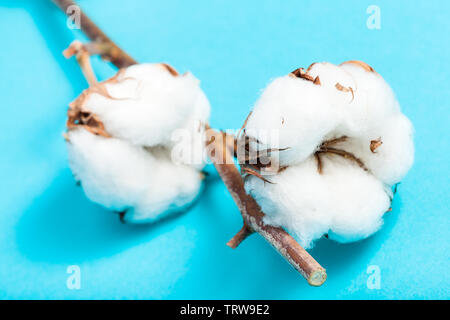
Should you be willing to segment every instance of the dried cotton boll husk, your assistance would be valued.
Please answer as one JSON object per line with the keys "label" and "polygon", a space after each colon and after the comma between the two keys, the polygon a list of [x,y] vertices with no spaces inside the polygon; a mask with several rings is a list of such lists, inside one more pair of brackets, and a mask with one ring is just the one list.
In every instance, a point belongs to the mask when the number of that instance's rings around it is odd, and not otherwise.
{"label": "dried cotton boll husk", "polygon": [[339,110],[336,106],[336,101],[329,95],[325,94],[322,87],[304,79],[290,76],[285,76],[276,79],[269,84],[256,103],[245,127],[245,134],[253,138],[252,146],[255,150],[272,149],[283,149],[279,152],[272,152],[273,157],[279,157],[279,162],[283,166],[301,162],[313,153],[326,134],[334,129],[340,122]]}
{"label": "dried cotton boll husk", "polygon": [[69,163],[75,178],[80,181],[86,196],[92,201],[119,212],[126,212],[122,219],[131,222],[150,222],[173,211],[178,211],[189,205],[198,194],[202,183],[202,175],[192,166],[172,164],[168,151],[163,149],[152,151],[117,138],[107,138],[93,134],[83,128],[74,128],[67,133],[68,143]]}
{"label": "dried cotton boll husk", "polygon": [[93,113],[100,119],[108,133],[115,137],[124,139],[136,145],[150,146],[170,144],[171,139],[171,133],[175,130],[186,127],[186,119],[190,118],[192,114],[196,114],[197,122],[205,124],[209,116],[209,103],[199,85],[199,81],[191,73],[175,76],[165,64],[138,64],[119,71],[115,77],[100,84],[101,90],[95,87],[87,90],[80,101],[82,110]]}
{"label": "dried cotton boll husk", "polygon": [[375,232],[381,227],[383,214],[387,211],[390,205],[389,191],[373,176],[354,165],[350,165],[343,159],[324,159],[324,174],[318,174],[316,160],[311,157],[300,164],[289,167],[278,174],[270,177],[271,183],[267,183],[254,176],[247,176],[245,185],[247,192],[254,197],[266,214],[266,223],[284,227],[297,238],[300,244],[306,248],[312,248],[314,240],[328,233],[336,240],[342,242],[348,242],[363,239]]}

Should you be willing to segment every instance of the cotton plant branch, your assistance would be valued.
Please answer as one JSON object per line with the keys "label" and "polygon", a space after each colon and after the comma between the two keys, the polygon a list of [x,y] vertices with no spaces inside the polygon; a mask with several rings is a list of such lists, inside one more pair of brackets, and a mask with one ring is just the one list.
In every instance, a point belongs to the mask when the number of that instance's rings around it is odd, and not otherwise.
{"label": "cotton plant branch", "polygon": [[225,140],[228,136],[210,129],[206,131],[207,135],[208,149],[211,150],[210,158],[224,183],[232,196],[240,211],[244,221],[244,225],[240,231],[227,243],[230,247],[235,248],[248,236],[254,232],[258,233],[267,241],[298,271],[305,277],[310,285],[319,286],[325,282],[326,278],[326,272],[313,257],[290,236],[284,229],[265,224],[264,219],[265,215],[255,200],[245,191],[244,182],[237,168],[234,164],[233,158]]}
{"label": "cotton plant branch", "polygon": [[[206,137],[209,156],[225,185],[232,196],[240,211],[244,222],[242,229],[226,244],[232,248],[235,248],[252,233],[258,233],[268,242],[313,286],[321,286],[325,281],[327,276],[324,268],[282,228],[265,224],[264,219],[265,215],[255,200],[245,191],[244,182],[238,169],[235,165],[233,159],[233,153],[236,149],[234,137],[212,130],[207,124]],[[87,55],[98,54],[120,69],[138,63],[119,47],[91,21],[80,8],[80,27],[93,42],[81,47],[76,43],[65,52],[67,56],[75,55],[89,83],[94,85],[97,81],[89,65],[85,63]],[[68,15],[67,9],[71,6],[76,6],[76,2],[69,0],[52,0]],[[176,76],[176,72],[170,65],[165,66]]]}
{"label": "cotton plant branch", "polygon": [[[135,60],[113,42],[81,9],[79,10],[80,16],[80,29],[94,42],[91,46],[91,52],[101,55],[104,59],[108,60],[120,69],[120,68],[124,68],[137,63],[137,61]],[[51,0],[58,6],[59,6],[64,13],[68,14],[68,9],[73,6],[79,7],[73,0]]]}

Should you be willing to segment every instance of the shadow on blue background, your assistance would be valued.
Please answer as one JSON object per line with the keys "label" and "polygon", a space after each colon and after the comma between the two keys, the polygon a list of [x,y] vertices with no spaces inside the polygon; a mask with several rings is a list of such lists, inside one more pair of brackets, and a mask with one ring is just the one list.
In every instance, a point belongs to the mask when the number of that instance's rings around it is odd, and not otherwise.
{"label": "shadow on blue background", "polygon": [[80,187],[76,186],[70,170],[64,170],[46,189],[43,194],[35,198],[31,207],[24,211],[16,229],[18,249],[32,261],[43,261],[51,263],[64,263],[69,264],[74,261],[81,262],[102,257],[108,257],[129,247],[141,241],[151,241],[151,233],[156,232],[162,232],[159,229],[164,221],[151,225],[129,225],[121,223],[117,214],[113,214],[109,211],[89,201]]}
{"label": "shadow on blue background", "polygon": [[[197,198],[186,210],[165,217],[151,224],[128,224],[120,222],[119,216],[104,208],[89,201],[83,192],[81,187],[76,184],[69,169],[64,169],[45,190],[44,193],[35,198],[31,206],[23,212],[19,222],[16,227],[17,242],[18,248],[28,259],[35,261],[43,261],[51,263],[69,263],[74,261],[81,262],[110,256],[142,242],[151,241],[153,235],[169,231],[173,223],[198,203],[203,196],[206,186]],[[209,179],[205,184],[213,183],[213,179]]]}

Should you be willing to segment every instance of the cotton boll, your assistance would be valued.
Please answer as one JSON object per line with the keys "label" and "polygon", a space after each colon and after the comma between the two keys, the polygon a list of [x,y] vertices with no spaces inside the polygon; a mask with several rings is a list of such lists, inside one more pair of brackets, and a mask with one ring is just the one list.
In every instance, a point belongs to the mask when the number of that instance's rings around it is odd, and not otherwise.
{"label": "cotton boll", "polygon": [[253,196],[266,214],[266,223],[284,227],[297,238],[302,246],[310,249],[314,240],[329,232],[340,242],[354,241],[365,238],[378,230],[382,224],[382,216],[388,210],[390,203],[388,192],[377,179],[357,166],[350,164],[344,159],[337,159],[333,156],[324,158],[324,171],[322,175],[318,173],[316,160],[312,157],[297,165],[290,167],[276,175],[269,178],[273,184],[263,182],[259,178],[252,176],[248,177],[245,184],[247,192]]}
{"label": "cotton boll", "polygon": [[[207,98],[199,86],[199,81],[190,74],[179,75],[167,65],[159,64],[140,64],[120,71],[113,78],[89,88],[70,106],[67,136],[70,162],[73,173],[79,179],[88,198],[113,210],[127,212],[121,216],[126,222],[151,222],[175,211],[179,211],[191,203],[198,194],[202,184],[202,175],[199,171],[204,165],[203,157],[204,145],[204,127],[208,120],[210,107]],[[182,131],[190,138],[182,143],[183,151],[179,160],[172,156],[176,145],[172,138],[176,131]]]}
{"label": "cotton boll", "polygon": [[169,152],[163,149],[150,152],[144,148],[129,143],[121,139],[113,138],[107,138],[95,135],[82,128],[70,130],[67,135],[68,143],[69,163],[75,178],[81,182],[84,191],[89,199],[106,207],[118,211],[123,211],[131,209],[132,215],[126,214],[125,220],[133,222],[154,220],[168,211],[175,211],[190,203],[199,192],[202,178],[199,172],[193,167],[175,165],[170,161]]}
{"label": "cotton boll", "polygon": [[[300,244],[307,248],[311,246],[314,240],[325,234],[338,242],[351,242],[368,237],[381,227],[383,214],[388,210],[393,195],[389,187],[401,180],[412,165],[414,154],[411,123],[400,111],[399,105],[392,90],[382,77],[366,64],[358,61],[351,61],[338,66],[328,63],[315,63],[306,70],[298,69],[291,74],[299,78],[286,77],[277,79],[268,86],[256,104],[245,127],[245,137],[254,137],[248,143],[252,149],[281,148],[279,152],[281,170],[272,171],[270,176],[261,163],[252,167],[247,161],[243,167],[255,171],[244,170],[246,190],[253,196],[266,214],[265,223],[284,227],[299,240]],[[269,129],[278,130],[280,139],[270,141],[256,132]]]}
{"label": "cotton boll", "polygon": [[261,142],[255,147],[261,150],[266,148],[281,149],[287,149],[277,153],[273,151],[272,156],[279,156],[279,164],[286,165],[300,162],[310,156],[322,140],[324,136],[338,125],[341,116],[336,107],[336,101],[324,92],[322,87],[304,79],[288,76],[276,79],[268,85],[255,105],[246,125],[246,134]]}
{"label": "cotton boll", "polygon": [[106,131],[115,137],[125,139],[137,145],[150,146],[169,143],[172,131],[184,126],[188,117],[197,112],[199,122],[206,123],[209,115],[209,103],[199,85],[199,81],[191,73],[175,76],[163,64],[139,64],[120,71],[117,76],[103,83],[105,92],[91,89],[83,102],[83,109],[96,114],[104,124]]}

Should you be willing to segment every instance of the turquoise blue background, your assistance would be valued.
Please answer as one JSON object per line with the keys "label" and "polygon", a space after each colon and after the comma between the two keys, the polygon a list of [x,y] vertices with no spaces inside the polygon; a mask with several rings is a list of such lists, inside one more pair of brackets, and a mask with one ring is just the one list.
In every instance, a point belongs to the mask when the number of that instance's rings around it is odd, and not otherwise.
{"label": "turquoise blue background", "polygon": [[[144,62],[168,62],[182,72],[190,70],[200,79],[213,107],[211,126],[224,129],[240,127],[261,90],[271,79],[316,61],[340,62],[352,59],[364,60],[374,67],[393,87],[404,110],[415,125],[416,160],[414,166],[400,186],[382,230],[367,240],[345,246],[322,239],[310,253],[328,270],[328,281],[320,288],[312,288],[259,236],[252,236],[234,251],[224,245],[242,225],[240,215],[221,181],[212,175],[203,194],[190,211],[176,218],[149,226],[122,225],[115,215],[88,201],[72,179],[63,138],[67,106],[87,85],[74,60],[65,60],[60,52],[74,39],[84,39],[80,32],[67,29],[65,16],[48,1],[0,1],[0,285],[0,298],[100,298],[314,299],[354,298],[381,299],[448,299],[450,295],[449,259],[450,255],[448,182],[449,176],[449,67],[450,1],[440,1],[214,1],[80,0],[80,4],[95,21],[137,60]],[[381,8],[381,30],[368,30],[366,8],[373,3]],[[66,286],[68,265],[78,265],[81,269],[81,290],[69,290]],[[380,266],[381,288],[372,291],[366,286],[369,265]],[[115,73],[113,67],[94,58],[94,68],[103,80]]]}

